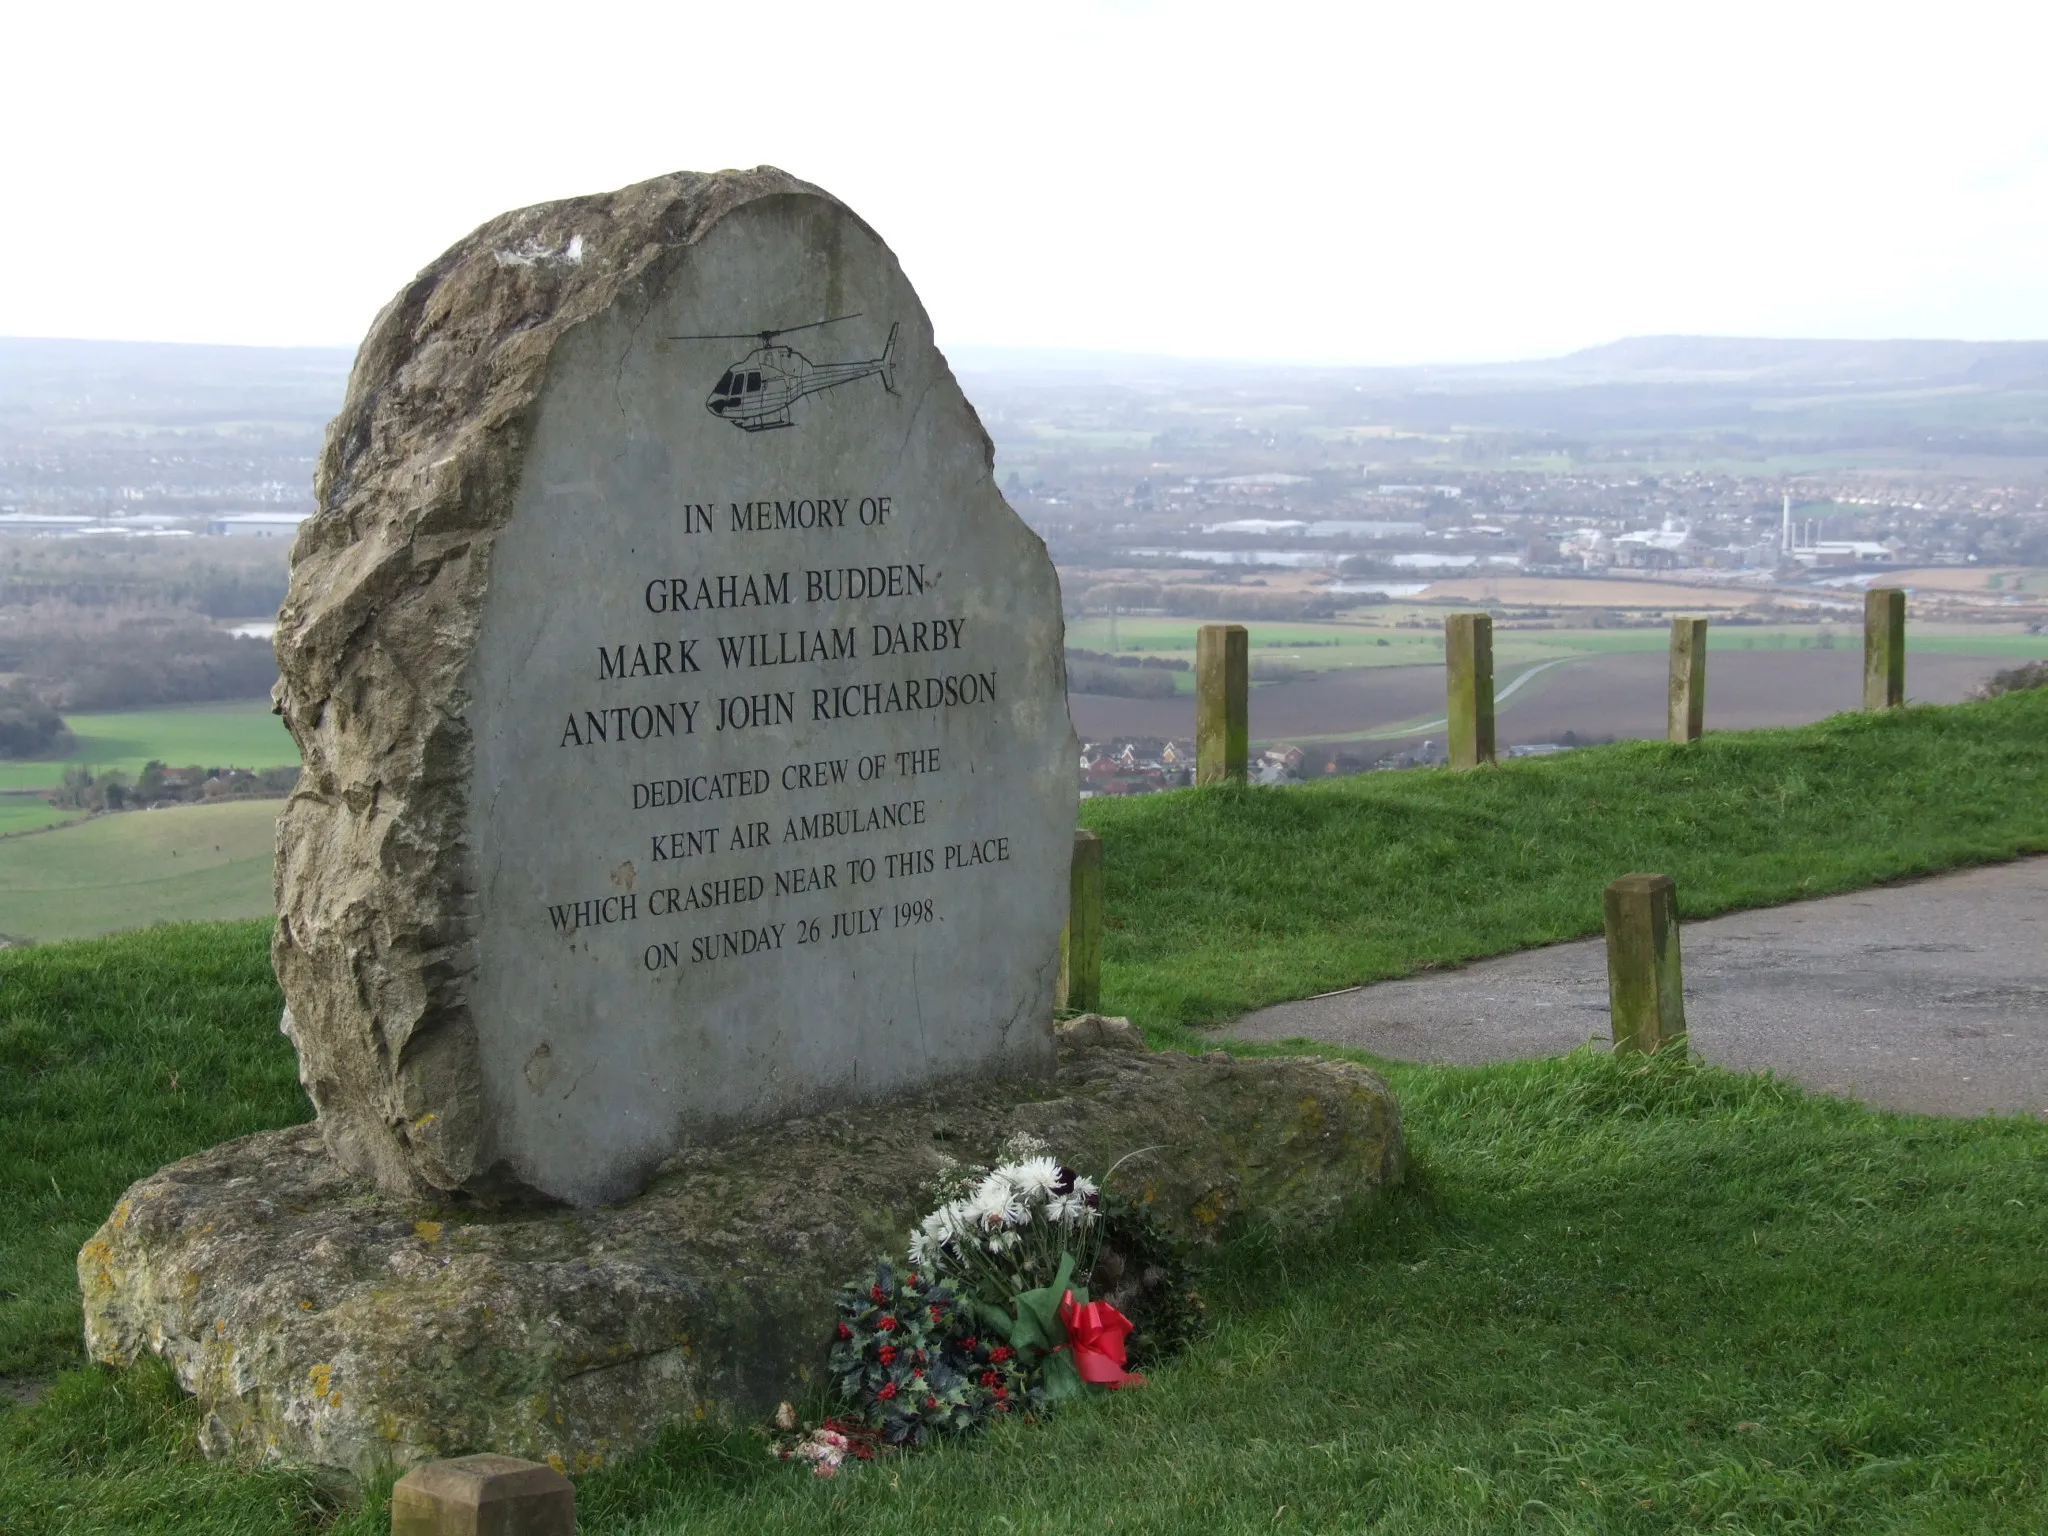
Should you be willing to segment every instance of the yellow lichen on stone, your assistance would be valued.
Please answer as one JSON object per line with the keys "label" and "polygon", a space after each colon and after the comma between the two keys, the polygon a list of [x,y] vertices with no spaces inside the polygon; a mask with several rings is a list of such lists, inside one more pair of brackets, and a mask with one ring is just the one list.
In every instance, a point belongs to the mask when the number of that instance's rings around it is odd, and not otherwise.
{"label": "yellow lichen on stone", "polygon": [[443,1232],[443,1222],[429,1220],[420,1220],[414,1222],[414,1233],[421,1241],[430,1245],[439,1241]]}
{"label": "yellow lichen on stone", "polygon": [[1205,1227],[1213,1227],[1223,1219],[1228,1207],[1228,1196],[1221,1188],[1213,1189],[1194,1205],[1192,1213],[1196,1220]]}
{"label": "yellow lichen on stone", "polygon": [[547,1464],[558,1474],[567,1475],[567,1465],[563,1457],[559,1453],[551,1452],[546,1457]]}
{"label": "yellow lichen on stone", "polygon": [[109,1224],[117,1231],[124,1229],[129,1222],[132,1212],[132,1202],[124,1198],[117,1205],[109,1220]]}
{"label": "yellow lichen on stone", "polygon": [[80,1251],[79,1264],[81,1278],[91,1296],[107,1296],[114,1290],[113,1257],[110,1245],[103,1239],[96,1236],[85,1243]]}
{"label": "yellow lichen on stone", "polygon": [[321,1363],[309,1368],[308,1379],[312,1384],[315,1397],[327,1397],[330,1391],[334,1367],[329,1363]]}

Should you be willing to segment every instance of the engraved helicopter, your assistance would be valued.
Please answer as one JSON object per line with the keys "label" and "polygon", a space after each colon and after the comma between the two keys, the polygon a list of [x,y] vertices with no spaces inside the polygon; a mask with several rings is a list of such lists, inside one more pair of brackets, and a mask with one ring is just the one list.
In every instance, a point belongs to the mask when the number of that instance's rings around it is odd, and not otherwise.
{"label": "engraved helicopter", "polygon": [[746,333],[675,336],[669,340],[758,340],[759,346],[742,360],[729,365],[707,398],[706,407],[711,414],[750,433],[794,426],[790,407],[803,396],[878,375],[886,391],[895,395],[896,342],[899,326],[893,323],[879,358],[816,364],[791,346],[776,343],[777,337],[860,317],[858,312],[801,325]]}

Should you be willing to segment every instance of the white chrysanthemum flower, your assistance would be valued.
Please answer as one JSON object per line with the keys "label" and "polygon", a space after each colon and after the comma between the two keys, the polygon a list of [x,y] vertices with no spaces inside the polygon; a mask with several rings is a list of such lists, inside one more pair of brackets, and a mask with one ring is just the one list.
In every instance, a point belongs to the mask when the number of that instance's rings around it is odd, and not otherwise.
{"label": "white chrysanthemum flower", "polygon": [[1006,1176],[1013,1187],[1030,1200],[1042,1201],[1051,1197],[1060,1181],[1061,1168],[1057,1160],[1050,1156],[1035,1156],[999,1170]]}
{"label": "white chrysanthemum flower", "polygon": [[1045,1206],[1045,1214],[1048,1221],[1059,1223],[1083,1223],[1090,1212],[1078,1194],[1070,1193],[1053,1197]]}
{"label": "white chrysanthemum flower", "polygon": [[993,1231],[1029,1223],[1029,1214],[1023,1196],[999,1169],[989,1175],[965,1204],[967,1213],[978,1230]]}
{"label": "white chrysanthemum flower", "polygon": [[942,1240],[934,1238],[923,1228],[910,1233],[908,1255],[911,1264],[916,1268],[936,1270],[942,1262]]}
{"label": "white chrysanthemum flower", "polygon": [[1089,1197],[1097,1196],[1099,1192],[1097,1184],[1086,1176],[1076,1176],[1072,1192],[1085,1200]]}

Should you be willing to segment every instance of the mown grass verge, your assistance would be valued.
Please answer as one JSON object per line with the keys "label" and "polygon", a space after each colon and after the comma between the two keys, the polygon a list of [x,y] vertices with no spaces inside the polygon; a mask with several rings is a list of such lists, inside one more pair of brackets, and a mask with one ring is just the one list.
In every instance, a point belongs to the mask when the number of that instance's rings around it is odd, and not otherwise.
{"label": "mown grass verge", "polygon": [[1188,1045],[1185,1027],[1212,1024],[1265,1004],[1599,932],[1602,886],[1634,869],[1672,874],[1685,917],[1795,900],[2048,849],[2048,689],[1971,705],[1845,715],[1796,729],[1711,734],[1689,748],[1644,741],[1514,762],[1462,776],[1439,770],[1378,774],[1282,789],[1204,790],[1084,803],[1082,823],[1103,835],[1106,891],[1105,1005],[1142,1023],[1158,1044]]}
{"label": "mown grass verge", "polygon": [[[1214,1333],[1139,1392],[1093,1401],[1052,1421],[821,1481],[771,1461],[752,1430],[681,1431],[653,1452],[579,1485],[587,1533],[691,1533],[1162,1532],[1993,1532],[2047,1528],[2048,1128],[2019,1120],[1939,1121],[1874,1113],[1772,1082],[1669,1061],[1642,1066],[1583,1051],[1551,1062],[1475,1069],[1394,1068],[1416,1162],[1409,1188],[1314,1248],[1274,1249],[1245,1233],[1224,1252],[1209,1279]],[[363,1536],[389,1528],[382,1489],[355,1504],[293,1472],[208,1467],[190,1452],[196,1417],[160,1369],[71,1371],[36,1408],[0,1409],[0,1502],[12,1533],[156,1532]]]}
{"label": "mown grass verge", "polygon": [[[2017,1120],[1941,1121],[1880,1113],[1678,1061],[1635,1065],[1587,1052],[1549,1062],[1471,1069],[1391,1066],[1415,1158],[1410,1186],[1317,1246],[1276,1249],[1242,1233],[1209,1277],[1215,1333],[1140,1393],[1092,1402],[1054,1421],[820,1483],[772,1461],[749,1429],[693,1430],[580,1486],[588,1532],[1260,1531],[2007,1531],[2048,1527],[2048,1127]],[[2046,701],[2014,700],[1710,741],[1692,755],[1630,745],[1468,777],[1386,775],[1339,787],[1089,807],[1111,840],[1112,1003],[1173,1039],[1187,1022],[1326,985],[1316,966],[1440,963],[1596,927],[1598,882],[1643,865],[1676,872],[1691,912],[1782,898],[2040,848]],[[191,1453],[197,1418],[160,1369],[80,1369],[72,1255],[132,1178],[229,1135],[306,1118],[265,957],[266,924],[172,928],[0,957],[0,1378],[55,1383],[34,1407],[0,1405],[0,1529],[20,1533],[153,1532],[361,1536],[388,1528],[386,1505],[291,1471],[209,1467]],[[1237,890],[1277,889],[1262,917],[1187,885],[1204,874]],[[1330,884],[1314,899],[1301,860],[1314,856]]]}

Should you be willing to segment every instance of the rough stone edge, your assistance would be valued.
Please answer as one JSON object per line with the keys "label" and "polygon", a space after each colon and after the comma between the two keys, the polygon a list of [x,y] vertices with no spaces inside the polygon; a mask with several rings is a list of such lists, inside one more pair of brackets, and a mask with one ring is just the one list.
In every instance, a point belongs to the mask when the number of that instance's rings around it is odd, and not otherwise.
{"label": "rough stone edge", "polygon": [[468,780],[473,745],[463,718],[462,679],[479,630],[495,535],[510,515],[553,350],[572,329],[604,312],[632,287],[659,279],[719,221],[749,203],[785,195],[820,199],[861,221],[827,192],[770,167],[710,174],[677,173],[617,190],[520,209],[487,222],[418,275],[379,314],[355,362],[343,406],[327,433],[314,484],[318,509],[299,532],[275,641],[281,676],[273,700],[300,749],[305,770],[277,825],[274,967],[294,1013],[301,1072],[331,1154],[392,1196],[420,1199],[461,1191],[488,1201],[525,1194],[494,1164],[465,982],[475,965],[474,878],[459,787]]}
{"label": "rough stone edge", "polygon": [[[149,1351],[165,1357],[202,1404],[201,1446],[211,1456],[312,1461],[367,1476],[474,1446],[422,1443],[363,1426],[356,1383],[345,1397],[329,1376],[359,1374],[355,1366],[285,1361],[278,1351],[290,1328],[267,1340],[230,1321],[213,1292],[223,1283],[187,1266],[208,1238],[279,1252],[275,1239],[213,1224],[220,1213],[181,1203],[181,1186],[233,1188],[271,1216],[328,1227],[298,1259],[324,1268],[344,1258],[332,1240],[351,1229],[358,1254],[342,1268],[395,1264],[393,1232],[417,1236],[425,1248],[460,1242],[453,1225],[444,1236],[440,1218],[549,1233],[552,1244],[574,1253],[619,1256],[618,1241],[646,1201],[675,1215],[728,1190],[732,1163],[771,1163],[777,1140],[795,1135],[871,1149],[871,1128],[865,1114],[844,1114],[750,1131],[733,1146],[680,1153],[646,1194],[618,1207],[576,1213],[481,1216],[379,1196],[320,1154],[314,1126],[262,1133],[201,1152],[136,1183],[77,1257],[89,1354],[125,1366]],[[1212,1142],[1208,1121],[1174,1123],[1179,1133],[1199,1122],[1201,1139],[1238,1170],[1214,1186],[1171,1157],[1139,1177],[1139,1191],[1168,1227],[1200,1243],[1211,1242],[1243,1218],[1269,1220],[1280,1238],[1314,1230],[1401,1183],[1407,1158],[1400,1106],[1380,1075],[1354,1063],[1316,1058],[1235,1059],[1214,1051],[1201,1058],[1156,1058],[1169,1075],[1198,1070],[1228,1096],[1305,1066],[1330,1080],[1297,1101],[1301,1124],[1275,1142],[1255,1118]],[[766,1410],[765,1382],[749,1381],[739,1359],[752,1346],[708,1351],[684,1345],[568,1362],[606,1368],[568,1372],[577,1382],[609,1377],[654,1410],[636,1433],[584,1440],[590,1426],[564,1422],[551,1396],[513,1404],[495,1418],[494,1446],[585,1469],[642,1447],[667,1422]],[[984,1127],[964,1145],[949,1139],[944,1149],[985,1158],[1004,1127],[1040,1130],[1066,1151],[1078,1100],[1135,1107],[1140,1081],[1118,1064],[1144,1048],[1125,1020],[1075,1021],[1108,1027],[1113,1042],[1063,1042],[1059,1085],[1042,1099],[1023,1083],[956,1105],[935,1094],[907,1107],[921,1139],[926,1124]],[[1331,1094],[1377,1101],[1352,1130],[1377,1123],[1375,1165],[1356,1164],[1361,1183],[1347,1190],[1314,1171],[1317,1158],[1294,1159],[1295,1174],[1278,1176],[1269,1149],[1325,1143],[1335,1126],[1323,1118]],[[850,1188],[830,1198],[836,1225],[858,1227],[883,1245],[913,1214],[840,1199]],[[772,1337],[826,1336],[833,1272],[811,1278],[826,1287],[791,1315],[776,1314]],[[292,1284],[288,1265],[241,1305],[262,1314],[292,1313],[288,1300],[267,1293]],[[663,1266],[650,1273],[663,1286],[706,1295],[729,1285]],[[749,1242],[712,1229],[691,1222],[675,1228],[687,1248]],[[357,1346],[382,1359],[411,1358],[409,1348],[381,1327]],[[461,1315],[421,1314],[432,1335],[464,1328]],[[279,1186],[256,1170],[292,1163],[308,1172]],[[564,1256],[528,1252],[511,1262],[549,1268]],[[346,1311],[356,1311],[364,1293],[359,1285],[334,1299]],[[1247,1202],[1259,1193],[1286,1196],[1283,1211]],[[760,1328],[729,1318],[739,1334],[762,1340]],[[574,1321],[550,1313],[550,1336]],[[321,1361],[342,1361],[346,1353],[322,1348]],[[399,1278],[372,1287],[373,1303]],[[813,1248],[801,1239],[790,1257]],[[839,1254],[849,1266],[865,1255]]]}

